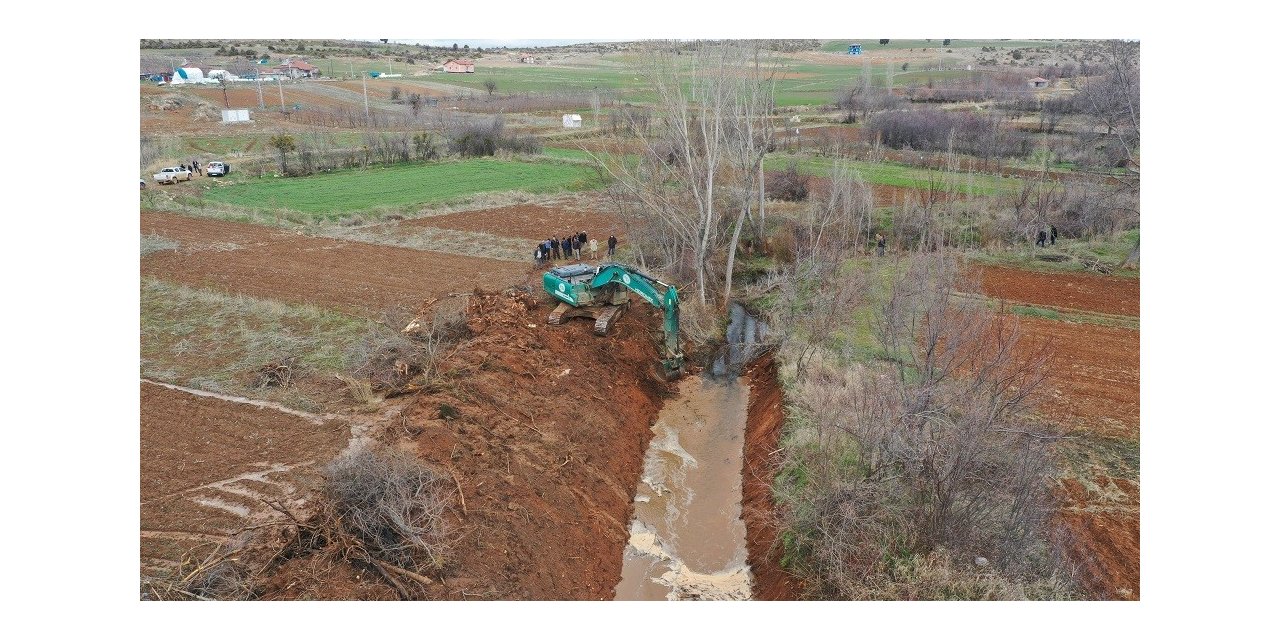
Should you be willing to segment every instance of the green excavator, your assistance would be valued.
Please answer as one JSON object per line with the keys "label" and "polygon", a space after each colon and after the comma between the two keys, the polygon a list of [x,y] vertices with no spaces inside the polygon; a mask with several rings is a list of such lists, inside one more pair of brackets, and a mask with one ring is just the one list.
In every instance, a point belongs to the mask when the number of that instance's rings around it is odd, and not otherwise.
{"label": "green excavator", "polygon": [[[558,325],[573,317],[589,317],[595,320],[594,333],[604,336],[629,303],[629,292],[633,291],[646,301],[664,311],[665,355],[662,361],[663,375],[670,380],[679,376],[683,368],[683,355],[679,343],[679,314],[677,289],[633,267],[610,262],[597,265],[577,264],[554,268],[543,274],[544,289],[561,303],[548,316],[548,324]],[[658,287],[664,289],[665,293],[659,293]]]}

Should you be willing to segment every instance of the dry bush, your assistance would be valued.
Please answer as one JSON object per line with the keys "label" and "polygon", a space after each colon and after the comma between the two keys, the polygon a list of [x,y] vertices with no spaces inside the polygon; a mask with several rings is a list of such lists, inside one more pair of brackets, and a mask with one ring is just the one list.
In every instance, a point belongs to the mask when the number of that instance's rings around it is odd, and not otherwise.
{"label": "dry bush", "polygon": [[324,481],[321,499],[320,526],[325,538],[349,559],[388,564],[414,573],[439,572],[448,562],[452,532],[445,518],[453,486],[446,475],[435,472],[412,455],[401,450],[369,445],[358,445],[340,455],[322,470]]}
{"label": "dry bush", "polygon": [[[468,331],[457,308],[430,310],[434,300],[424,306],[423,314],[415,314],[398,307],[386,310],[378,324],[371,327],[361,340],[348,352],[348,362],[352,363],[348,376],[339,376],[348,387],[355,399],[367,407],[372,407],[380,402],[382,397],[400,394],[422,386],[430,386],[439,380],[441,363],[448,349]],[[423,316],[431,318],[424,326]],[[414,329],[405,331],[410,325]]]}
{"label": "dry bush", "polygon": [[788,164],[784,171],[766,174],[765,187],[766,196],[771,199],[787,201],[801,201],[807,199],[809,195],[809,185],[811,178],[799,172],[796,164],[793,162]]}
{"label": "dry bush", "polygon": [[[903,566],[930,566],[931,553],[986,558],[1005,583],[1027,585],[1056,584],[1056,562],[1046,542],[1047,519],[1053,508],[1048,482],[1055,467],[1050,452],[1057,435],[1031,423],[1026,414],[1031,396],[1044,377],[1047,352],[1017,348],[1018,329],[978,301],[954,296],[960,269],[954,260],[939,254],[914,258],[892,284],[888,299],[873,323],[885,360],[878,365],[856,369],[822,366],[797,383],[788,458],[779,491],[788,512],[788,554],[817,594],[836,598],[901,597],[904,589],[920,588],[915,597],[1019,597],[1016,590],[973,589],[973,577],[964,571],[938,583],[939,572],[902,573]],[[1034,588],[1024,597],[1056,597],[1061,590]],[[930,587],[912,581],[938,581]]]}
{"label": "dry bush", "polygon": [[258,368],[256,372],[255,388],[263,388],[272,387],[287,388],[293,381],[300,363],[297,356],[289,356],[284,358],[270,362]]}
{"label": "dry bush", "polygon": [[161,576],[145,578],[141,582],[140,595],[143,600],[210,600],[235,601],[252,599],[255,594],[249,569],[237,556],[244,550],[244,538],[238,536],[225,544],[217,545],[207,554],[188,553],[176,567]]}

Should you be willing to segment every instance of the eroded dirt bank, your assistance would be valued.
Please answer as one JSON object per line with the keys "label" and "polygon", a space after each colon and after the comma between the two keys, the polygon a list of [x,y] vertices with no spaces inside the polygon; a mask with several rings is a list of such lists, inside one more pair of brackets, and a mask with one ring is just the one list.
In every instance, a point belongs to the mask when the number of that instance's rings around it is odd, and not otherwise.
{"label": "eroded dirt bank", "polygon": [[749,401],[744,451],[742,516],[746,524],[749,562],[753,575],[753,600],[798,600],[804,586],[798,579],[788,574],[780,565],[782,551],[777,523],[777,509],[772,498],[771,484],[780,460],[779,444],[784,421],[783,394],[777,375],[777,367],[772,358],[767,356],[756,360],[743,371],[751,390]]}
{"label": "eroded dirt bank", "polygon": [[[634,304],[606,337],[593,336],[589,320],[551,327],[544,322],[551,307],[539,294],[510,293],[473,295],[468,311],[469,336],[445,357],[443,382],[432,392],[417,396],[388,429],[387,439],[413,449],[426,462],[455,477],[466,501],[458,500],[449,516],[459,533],[450,562],[425,595],[432,599],[613,599],[629,531],[633,494],[651,434],[650,428],[671,388],[656,377],[658,319],[650,308]],[[381,579],[309,558],[292,559],[275,577],[269,598],[341,598],[396,597],[389,589],[372,589]]]}

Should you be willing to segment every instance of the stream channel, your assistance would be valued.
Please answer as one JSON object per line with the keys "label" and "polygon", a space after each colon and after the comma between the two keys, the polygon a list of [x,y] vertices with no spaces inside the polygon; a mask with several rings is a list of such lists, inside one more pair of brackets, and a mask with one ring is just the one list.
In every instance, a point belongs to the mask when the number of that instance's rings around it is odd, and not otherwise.
{"label": "stream channel", "polygon": [[751,570],[747,563],[746,528],[741,516],[743,448],[750,386],[740,379],[741,368],[756,355],[767,327],[736,303],[731,306],[726,342],[702,376],[687,376],[679,385],[679,395],[665,403],[652,429],[654,434],[646,454],[642,474],[637,488],[629,542],[624,552],[622,577],[615,594],[616,600],[746,600],[751,598]]}

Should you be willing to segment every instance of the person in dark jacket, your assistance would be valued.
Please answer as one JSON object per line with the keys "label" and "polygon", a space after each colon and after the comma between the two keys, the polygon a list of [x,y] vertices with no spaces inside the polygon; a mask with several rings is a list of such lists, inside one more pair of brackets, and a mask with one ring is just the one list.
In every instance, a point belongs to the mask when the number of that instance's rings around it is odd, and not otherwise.
{"label": "person in dark jacket", "polygon": [[1056,226],[1051,225],[1049,232],[1049,245],[1056,245],[1056,239],[1058,235],[1057,231]]}
{"label": "person in dark jacket", "polygon": [[1037,234],[1036,243],[1035,241],[1036,246],[1043,247],[1046,245],[1047,234],[1045,230],[1041,229]]}
{"label": "person in dark jacket", "polygon": [[618,243],[618,239],[613,234],[608,238],[607,245],[607,255],[612,258],[615,254],[616,247]]}
{"label": "person in dark jacket", "polygon": [[572,246],[574,253],[575,259],[581,261],[581,253],[582,243],[580,235],[575,235],[572,240]]}
{"label": "person in dark jacket", "polygon": [[555,260],[560,260],[561,256],[560,251],[560,247],[559,242],[552,238],[547,241],[548,244],[551,251],[552,258]]}
{"label": "person in dark jacket", "polygon": [[561,248],[564,255],[564,259],[567,260],[572,259],[572,243],[569,237],[567,236],[562,238],[561,243]]}
{"label": "person in dark jacket", "polygon": [[588,243],[588,236],[585,230],[580,232],[578,235],[579,242],[584,245]]}
{"label": "person in dark jacket", "polygon": [[876,233],[876,244],[877,252],[878,256],[885,256],[886,240],[882,234]]}

